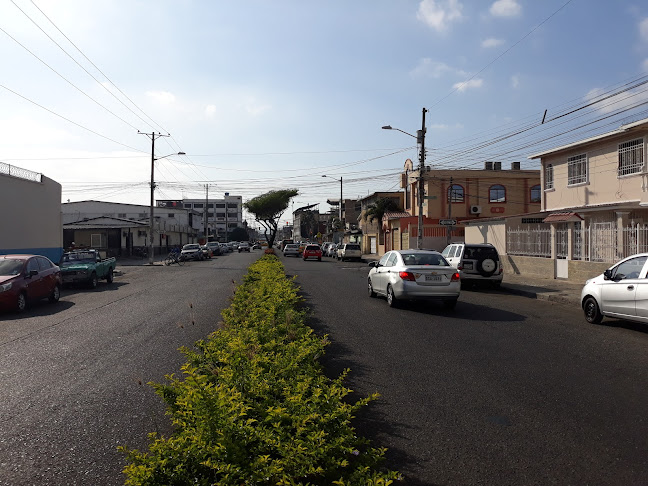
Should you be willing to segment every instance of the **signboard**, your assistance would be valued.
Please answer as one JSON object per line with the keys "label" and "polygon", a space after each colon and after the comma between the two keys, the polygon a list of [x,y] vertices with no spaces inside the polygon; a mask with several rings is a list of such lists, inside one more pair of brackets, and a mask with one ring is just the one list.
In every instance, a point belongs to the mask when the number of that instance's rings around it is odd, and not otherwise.
{"label": "signboard", "polygon": [[457,224],[457,221],[453,219],[442,219],[438,221],[440,225],[449,226],[453,226]]}

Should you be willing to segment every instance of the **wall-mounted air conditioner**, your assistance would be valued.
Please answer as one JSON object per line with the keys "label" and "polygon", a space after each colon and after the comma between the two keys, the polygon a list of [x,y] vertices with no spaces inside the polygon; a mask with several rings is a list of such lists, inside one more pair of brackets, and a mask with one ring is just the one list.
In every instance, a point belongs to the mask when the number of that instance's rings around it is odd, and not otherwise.
{"label": "wall-mounted air conditioner", "polygon": [[482,210],[481,206],[479,205],[471,205],[470,208],[470,214],[477,215],[481,214]]}

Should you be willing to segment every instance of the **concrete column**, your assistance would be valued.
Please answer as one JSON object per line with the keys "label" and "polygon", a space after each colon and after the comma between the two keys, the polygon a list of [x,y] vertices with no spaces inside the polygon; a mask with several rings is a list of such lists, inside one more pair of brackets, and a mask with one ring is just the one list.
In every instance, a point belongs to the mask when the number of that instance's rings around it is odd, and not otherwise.
{"label": "concrete column", "polygon": [[616,219],[616,225],[617,229],[616,234],[617,239],[616,242],[616,249],[617,259],[621,259],[626,257],[633,253],[633,249],[626,256],[624,248],[624,233],[623,228],[628,227],[629,211],[615,211]]}
{"label": "concrete column", "polygon": [[550,223],[551,231],[551,259],[554,260],[557,258],[557,234],[556,229],[557,231],[556,223]]}
{"label": "concrete column", "polygon": [[568,225],[567,242],[567,260],[573,260],[574,246],[574,233],[575,223],[571,221]]}

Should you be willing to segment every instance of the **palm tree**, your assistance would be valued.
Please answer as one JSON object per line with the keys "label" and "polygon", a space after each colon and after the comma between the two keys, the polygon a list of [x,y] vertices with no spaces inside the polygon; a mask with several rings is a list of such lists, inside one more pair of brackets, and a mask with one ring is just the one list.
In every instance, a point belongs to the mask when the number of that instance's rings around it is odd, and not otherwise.
{"label": "palm tree", "polygon": [[382,220],[385,213],[397,211],[402,211],[398,204],[394,199],[388,198],[379,198],[369,206],[363,215],[363,219],[371,223],[375,220],[378,220],[379,241],[383,241],[382,234]]}

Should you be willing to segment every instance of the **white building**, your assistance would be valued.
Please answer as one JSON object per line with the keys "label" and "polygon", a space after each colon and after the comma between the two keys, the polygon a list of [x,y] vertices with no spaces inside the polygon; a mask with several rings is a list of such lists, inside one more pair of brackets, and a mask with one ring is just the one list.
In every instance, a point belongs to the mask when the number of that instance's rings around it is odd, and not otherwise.
{"label": "white building", "polygon": [[40,254],[58,262],[63,251],[61,221],[61,185],[39,173],[34,172],[0,162],[0,204],[3,208],[3,213],[0,219],[0,254],[18,253],[25,254]]}

